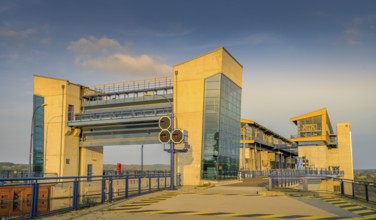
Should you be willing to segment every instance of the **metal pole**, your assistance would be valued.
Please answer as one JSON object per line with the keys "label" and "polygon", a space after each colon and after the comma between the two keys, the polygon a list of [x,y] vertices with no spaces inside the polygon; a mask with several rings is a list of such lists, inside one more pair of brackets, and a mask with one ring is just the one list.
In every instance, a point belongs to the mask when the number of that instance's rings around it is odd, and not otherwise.
{"label": "metal pole", "polygon": [[[170,142],[170,178],[170,190],[175,190],[174,183],[174,148],[174,144],[171,140]],[[164,98],[168,101],[171,106],[172,110],[171,117],[171,124],[170,131],[171,133],[174,129],[174,106],[173,104],[168,97],[162,94],[155,94],[156,96],[160,96]]]}
{"label": "metal pole", "polygon": [[64,103],[64,95],[65,85],[61,85],[62,91],[62,104],[61,115],[62,115],[60,137],[60,143],[59,160],[59,172],[58,176],[63,176],[62,167],[62,154],[63,140],[64,136],[63,135],[63,131],[64,109],[65,108]]}
{"label": "metal pole", "polygon": [[243,149],[242,156],[242,162],[243,166],[243,170],[244,172],[246,168],[245,155],[245,127],[242,128],[243,138],[243,147],[242,151]]}
{"label": "metal pole", "polygon": [[[173,141],[170,141],[170,190],[175,190],[174,183],[174,145]],[[171,124],[172,124],[170,129],[171,129],[172,132],[174,128],[174,114],[172,111],[171,116]]]}
{"label": "metal pole", "polygon": [[141,148],[141,172],[143,172],[143,147],[144,147],[142,143]]}

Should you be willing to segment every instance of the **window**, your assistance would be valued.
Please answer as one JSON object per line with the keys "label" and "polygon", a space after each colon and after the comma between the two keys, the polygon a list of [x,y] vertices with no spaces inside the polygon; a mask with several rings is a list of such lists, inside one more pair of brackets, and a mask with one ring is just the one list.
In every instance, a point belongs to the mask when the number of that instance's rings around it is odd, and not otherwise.
{"label": "window", "polygon": [[68,105],[68,121],[73,121],[74,119],[74,105]]}
{"label": "window", "polygon": [[241,89],[224,75],[222,74],[218,74],[205,80],[204,105],[204,113],[202,159],[202,170],[201,174],[203,179],[215,180],[220,179],[230,179],[237,178],[239,153],[240,125],[240,109]]}
{"label": "window", "polygon": [[322,117],[320,116],[313,116],[315,117],[311,117],[303,119],[298,121],[298,129],[299,137],[310,137],[321,136],[322,134]]}
{"label": "window", "polygon": [[88,164],[87,167],[87,174],[88,178],[87,176],[87,181],[91,181],[92,180],[93,170],[93,165],[92,164]]}
{"label": "window", "polygon": [[39,107],[44,103],[44,99],[43,97],[34,95],[34,99],[33,101],[34,105],[33,110],[34,108],[34,116],[32,124],[33,128],[33,168],[34,176],[37,177],[41,177],[43,176],[43,172],[44,146],[44,107]]}

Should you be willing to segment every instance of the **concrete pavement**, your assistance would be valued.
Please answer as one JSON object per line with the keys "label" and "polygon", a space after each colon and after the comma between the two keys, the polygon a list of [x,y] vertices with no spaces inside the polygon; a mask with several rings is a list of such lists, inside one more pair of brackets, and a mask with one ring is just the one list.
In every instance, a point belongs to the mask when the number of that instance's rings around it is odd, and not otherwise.
{"label": "concrete pavement", "polygon": [[376,211],[342,199],[329,194],[322,195],[320,198],[309,197],[273,196],[268,196],[263,187],[243,187],[219,186],[217,187],[203,189],[190,187],[185,187],[176,191],[166,191],[149,194],[105,205],[54,216],[49,216],[48,219],[78,219],[82,220],[105,219],[178,219],[230,219],[234,218],[259,219],[376,219]]}

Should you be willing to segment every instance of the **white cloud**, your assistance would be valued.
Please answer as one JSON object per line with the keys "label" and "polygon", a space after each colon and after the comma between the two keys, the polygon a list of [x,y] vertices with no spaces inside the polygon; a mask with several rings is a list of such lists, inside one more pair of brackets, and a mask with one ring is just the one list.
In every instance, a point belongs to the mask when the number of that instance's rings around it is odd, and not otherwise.
{"label": "white cloud", "polygon": [[37,31],[35,29],[31,28],[30,29],[20,30],[22,31],[8,30],[0,30],[0,37],[3,38],[26,38],[36,33]]}
{"label": "white cloud", "polygon": [[119,43],[118,41],[104,37],[100,39],[93,37],[86,38],[81,38],[80,40],[70,43],[68,49],[76,53],[76,63],[86,68],[87,68],[108,73],[123,74],[138,74],[144,76],[167,75],[172,74],[172,67],[166,64],[162,64],[160,63],[152,57],[148,55],[133,56],[127,53],[125,53],[126,47]]}
{"label": "white cloud", "polygon": [[106,52],[124,49],[124,48],[120,43],[115,40],[110,39],[105,37],[98,39],[92,36],[91,36],[87,38],[81,38],[81,39],[77,41],[71,42],[68,48],[70,50],[79,53],[84,54],[102,52],[100,53]]}
{"label": "white cloud", "polygon": [[154,75],[164,75],[172,73],[172,67],[165,64],[161,64],[157,63],[154,59],[147,55],[142,55],[138,57],[133,57],[129,55],[125,54],[121,54],[117,53],[106,57],[79,60],[78,63],[85,67],[93,68],[98,70],[107,71],[115,73],[131,73],[147,75],[153,76]]}

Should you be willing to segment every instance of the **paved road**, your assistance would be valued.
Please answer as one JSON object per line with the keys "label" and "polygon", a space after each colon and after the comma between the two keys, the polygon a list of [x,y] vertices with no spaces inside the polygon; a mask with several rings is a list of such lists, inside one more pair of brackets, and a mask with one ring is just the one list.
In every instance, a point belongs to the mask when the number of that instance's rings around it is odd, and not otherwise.
{"label": "paved road", "polygon": [[181,220],[190,219],[281,219],[376,219],[376,211],[342,199],[329,194],[323,195],[319,198],[307,197],[271,196],[266,196],[264,192],[266,188],[260,187],[219,186],[206,189],[201,189],[186,187],[176,191],[166,191],[154,193],[84,210],[48,217],[48,219],[78,219],[82,220],[105,219],[138,219],[142,220],[159,219],[164,219],[168,220],[177,219]]}

